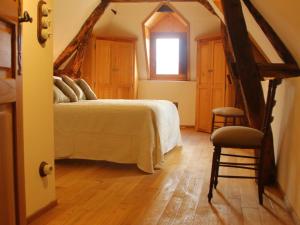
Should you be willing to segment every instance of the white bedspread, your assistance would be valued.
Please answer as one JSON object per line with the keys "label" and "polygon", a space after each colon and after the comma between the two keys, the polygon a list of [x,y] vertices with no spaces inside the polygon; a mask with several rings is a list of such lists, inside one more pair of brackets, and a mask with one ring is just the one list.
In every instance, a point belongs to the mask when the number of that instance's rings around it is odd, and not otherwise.
{"label": "white bedspread", "polygon": [[142,170],[149,173],[153,173],[155,167],[158,167],[162,163],[164,154],[177,146],[181,146],[181,136],[179,126],[179,119],[178,112],[175,106],[172,102],[163,100],[94,100],[92,101],[84,101],[73,103],[62,103],[54,105],[55,154],[57,158],[74,158],[111,161],[121,163],[135,163]]}

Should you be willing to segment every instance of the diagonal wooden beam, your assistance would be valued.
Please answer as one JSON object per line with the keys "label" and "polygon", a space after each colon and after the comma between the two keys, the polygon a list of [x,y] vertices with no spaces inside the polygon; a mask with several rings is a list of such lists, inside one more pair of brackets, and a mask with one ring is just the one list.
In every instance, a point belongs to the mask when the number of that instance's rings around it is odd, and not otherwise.
{"label": "diagonal wooden beam", "polygon": [[[74,53],[74,52],[78,50],[79,46],[85,45],[86,38],[86,35],[89,35],[93,28],[96,23],[101,16],[104,12],[110,1],[108,0],[102,0],[101,2],[95,9],[82,26],[78,33],[77,34],[68,45],[55,61],[54,64],[54,72],[58,70],[60,66],[66,62]],[[76,61],[74,60],[74,62],[78,62]]]}
{"label": "diagonal wooden beam", "polygon": [[[241,0],[222,0],[222,4],[226,23],[231,45],[236,61],[236,71],[239,76],[239,81],[246,111],[247,116],[251,127],[261,129],[263,124],[263,119],[265,111],[265,104],[263,92],[260,80],[260,74],[253,56],[249,37],[242,9]],[[265,184],[266,183],[272,182],[275,176],[275,165],[272,134],[271,131],[268,140],[268,148],[266,148],[266,156],[264,161],[265,168],[263,176]]]}
{"label": "diagonal wooden beam", "polygon": [[199,0],[197,1],[201,4],[209,11],[214,15],[218,16],[214,9],[208,1],[209,0]]}
{"label": "diagonal wooden beam", "polygon": [[258,24],[266,35],[269,40],[278,53],[279,55],[285,63],[294,64],[298,65],[296,61],[288,49],[283,42],[279,37],[274,30],[262,15],[253,5],[250,0],[243,0],[248,9],[255,19]]}
{"label": "diagonal wooden beam", "polygon": [[250,41],[243,14],[240,0],[222,0],[222,4],[223,6],[225,19],[230,40],[236,61],[236,65],[237,72],[239,76],[242,89],[243,96],[246,103],[248,116],[251,126],[260,129],[262,124],[262,120],[264,113],[264,107],[265,105],[263,95],[263,91],[260,82],[260,75],[255,62],[252,52]]}

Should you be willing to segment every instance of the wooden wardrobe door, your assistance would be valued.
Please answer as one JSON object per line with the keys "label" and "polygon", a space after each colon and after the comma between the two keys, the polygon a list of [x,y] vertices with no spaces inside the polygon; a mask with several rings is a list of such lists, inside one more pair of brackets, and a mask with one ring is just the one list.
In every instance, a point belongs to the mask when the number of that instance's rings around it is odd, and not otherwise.
{"label": "wooden wardrobe door", "polygon": [[209,41],[205,41],[198,44],[197,63],[198,68],[197,69],[198,76],[197,74],[197,104],[196,129],[200,131],[204,131],[206,132],[210,130],[211,107],[212,101],[211,103],[212,90],[211,92],[212,80],[212,62],[211,45]]}
{"label": "wooden wardrobe door", "polygon": [[111,41],[105,40],[97,40],[96,43],[96,58],[95,62],[96,66],[96,77],[95,75],[96,82],[96,86],[95,88],[98,98],[112,98],[113,92],[111,76]]}
{"label": "wooden wardrobe door", "polygon": [[24,169],[22,141],[22,106],[21,102],[22,96],[20,66],[20,58],[17,53],[20,46],[18,19],[18,10],[19,2],[16,0],[1,0],[0,3],[0,225],[25,225],[25,218]]}
{"label": "wooden wardrobe door", "polygon": [[133,98],[134,70],[134,43],[130,42],[123,41],[113,42],[111,49],[111,75],[112,83],[114,90],[114,98],[121,98],[128,99]]}
{"label": "wooden wardrobe door", "polygon": [[225,90],[226,84],[225,86],[226,79],[225,81],[226,67],[225,57],[224,53],[223,44],[221,40],[216,40],[212,42],[212,64],[213,62],[212,71],[212,106],[211,104],[212,109],[225,106]]}

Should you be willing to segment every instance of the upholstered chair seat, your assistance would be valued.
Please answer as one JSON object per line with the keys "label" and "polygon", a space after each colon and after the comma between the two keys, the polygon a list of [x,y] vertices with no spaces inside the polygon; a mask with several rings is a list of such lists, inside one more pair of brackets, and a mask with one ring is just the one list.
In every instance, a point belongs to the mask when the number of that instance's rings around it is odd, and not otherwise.
{"label": "upholstered chair seat", "polygon": [[214,146],[230,147],[235,148],[245,148],[243,147],[252,148],[257,148],[261,146],[262,141],[264,134],[262,131],[248,127],[240,126],[226,126],[228,127],[223,127],[216,130],[215,130],[211,136],[211,140]]}
{"label": "upholstered chair seat", "polygon": [[211,111],[216,115],[223,116],[244,116],[244,111],[238,108],[232,107],[219,107],[221,108],[216,108]]}

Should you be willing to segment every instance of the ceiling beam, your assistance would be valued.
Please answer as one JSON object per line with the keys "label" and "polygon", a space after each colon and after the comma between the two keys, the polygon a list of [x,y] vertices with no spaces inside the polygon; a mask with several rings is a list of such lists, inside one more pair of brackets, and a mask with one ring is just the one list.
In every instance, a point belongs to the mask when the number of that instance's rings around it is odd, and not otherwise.
{"label": "ceiling beam", "polygon": [[281,79],[285,78],[289,78],[297,76],[300,76],[300,70],[298,66],[294,64],[276,63],[264,63],[266,64],[259,63],[258,66],[260,73],[262,77],[266,77],[281,78]]}

